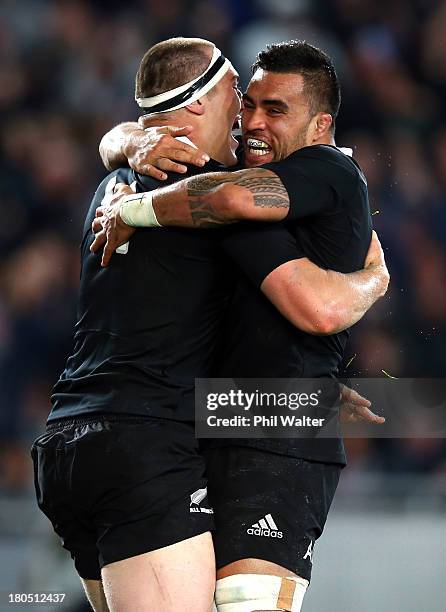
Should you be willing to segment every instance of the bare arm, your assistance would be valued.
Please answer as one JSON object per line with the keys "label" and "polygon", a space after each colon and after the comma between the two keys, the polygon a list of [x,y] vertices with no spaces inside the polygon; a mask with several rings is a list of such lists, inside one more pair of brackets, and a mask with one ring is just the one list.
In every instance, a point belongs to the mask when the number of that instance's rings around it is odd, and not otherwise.
{"label": "bare arm", "polygon": [[[103,247],[102,265],[106,267],[115,249],[127,241],[133,232],[132,227],[175,226],[194,228],[214,228],[240,220],[279,221],[286,217],[289,207],[289,200],[287,192],[281,180],[272,171],[261,169],[252,169],[233,172],[210,173],[182,180],[172,185],[141,194],[135,199],[135,195],[128,186],[118,185],[115,190],[116,196],[96,210],[97,221],[92,224],[95,237],[90,249],[93,253]],[[147,207],[154,211],[158,222],[153,224],[153,214],[146,214]],[[133,218],[138,217],[138,221],[129,222],[129,210]],[[129,196],[134,199],[127,200]]]}
{"label": "bare arm", "polygon": [[126,122],[115,127],[102,137],[99,147],[99,153],[106,168],[110,171],[125,166],[129,166],[138,173],[148,175],[159,180],[167,180],[167,172],[186,173],[188,167],[182,164],[192,164],[202,167],[210,158],[205,152],[177,139],[177,137],[190,135],[192,131],[191,126],[178,127],[170,126],[153,127],[144,129],[136,122]]}
{"label": "bare arm", "polygon": [[208,174],[192,177],[165,188],[153,192],[153,208],[160,225],[199,228],[216,227],[239,220],[280,221],[286,217],[289,207],[288,194],[283,184],[276,174],[268,170],[260,169],[250,169],[230,173],[226,172]]}
{"label": "bare arm", "polygon": [[[348,274],[320,268],[306,258],[294,259],[275,268],[262,282],[261,289],[278,310],[295,326],[311,334],[333,334],[349,327],[358,321],[375,302],[386,293],[389,281],[389,275],[380,243],[374,231],[363,270]],[[115,249],[127,241],[135,230],[122,222],[116,207],[101,207],[101,215],[93,223],[93,231],[97,232],[91,250],[96,252],[105,244],[102,259],[102,265],[107,266]],[[128,186],[120,186],[119,191],[123,193],[132,193]],[[205,226],[207,218],[197,220]]]}
{"label": "bare arm", "polygon": [[127,145],[128,141],[132,139],[134,133],[142,131],[137,122],[128,122],[117,125],[113,128],[102,137],[99,146],[99,153],[103,163],[107,170],[112,171],[120,167],[129,165],[127,156],[124,151]]}
{"label": "bare arm", "polygon": [[323,270],[306,258],[289,261],[272,271],[262,283],[261,289],[281,313],[297,327],[309,333],[325,335],[339,332],[356,323],[375,302],[386,293],[389,280],[389,276],[381,246],[375,232],[373,232],[372,240],[363,270],[348,274],[344,274],[330,270]]}

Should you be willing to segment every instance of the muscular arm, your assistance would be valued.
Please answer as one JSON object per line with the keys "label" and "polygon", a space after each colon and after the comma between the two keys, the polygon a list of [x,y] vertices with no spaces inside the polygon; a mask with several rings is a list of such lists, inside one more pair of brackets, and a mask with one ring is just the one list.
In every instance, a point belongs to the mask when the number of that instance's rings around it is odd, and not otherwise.
{"label": "muscular arm", "polygon": [[[164,226],[178,226],[196,228],[209,228],[231,223],[239,220],[280,221],[286,217],[290,204],[287,192],[283,184],[276,174],[268,170],[260,169],[250,169],[230,173],[226,172],[205,174],[192,177],[169,186],[152,192],[153,208],[159,223]],[[125,200],[120,207],[127,207]],[[142,226],[145,222],[137,223]]]}
{"label": "muscular arm", "polygon": [[355,324],[376,301],[385,294],[390,279],[383,259],[373,263],[364,269],[353,273],[344,274],[330,270],[323,270],[306,258],[286,262],[274,270],[266,277],[261,286],[262,291],[281,313],[295,326],[308,333],[320,335],[335,334]]}
{"label": "muscular arm", "polygon": [[[385,294],[389,278],[380,244],[375,233],[365,263],[366,269],[349,274],[344,274],[319,268],[306,258],[291,259],[275,268],[262,282],[261,289],[270,300],[287,319],[297,327],[312,334],[333,334],[356,323],[379,297]],[[250,204],[252,209],[256,208],[270,212],[287,210],[288,197],[280,180],[270,171],[257,169],[232,173],[215,173],[192,178],[154,192],[154,209],[161,224],[191,227],[213,227],[236,220],[232,208],[215,208],[214,202],[220,201],[219,192],[227,187],[245,190],[250,194]],[[90,249],[95,252],[105,244],[101,265],[107,266],[115,249],[128,240],[134,230],[122,222],[115,206],[102,207],[103,219],[96,221],[99,231]],[[275,181],[271,187],[270,178]],[[245,218],[253,218],[250,213]],[[273,176],[266,178],[265,173]]]}
{"label": "muscular arm", "polygon": [[96,210],[96,218],[92,225],[95,238],[90,248],[93,253],[103,247],[102,266],[107,266],[115,249],[128,241],[135,227],[175,226],[193,228],[214,228],[240,220],[279,221],[286,217],[290,204],[288,194],[282,182],[275,173],[264,169],[250,169],[234,172],[208,173],[183,180],[169,186],[148,192],[135,194],[128,185],[118,184],[114,190],[115,196],[105,202]]}
{"label": "muscular arm", "polygon": [[362,270],[346,274],[321,268],[307,258],[298,240],[280,224],[270,224],[254,229],[248,226],[236,228],[224,239],[223,246],[226,252],[255,286],[259,288],[285,318],[298,328],[308,333],[320,335],[336,333],[351,326],[359,320],[378,298],[385,294],[389,280],[389,274],[385,263],[384,254],[376,232],[372,232],[371,240]]}

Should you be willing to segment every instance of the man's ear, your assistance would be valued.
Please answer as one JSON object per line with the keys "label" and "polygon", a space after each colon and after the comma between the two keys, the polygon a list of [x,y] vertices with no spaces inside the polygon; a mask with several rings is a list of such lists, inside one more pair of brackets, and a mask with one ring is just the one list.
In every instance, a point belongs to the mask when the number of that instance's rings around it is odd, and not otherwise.
{"label": "man's ear", "polygon": [[333,122],[332,116],[327,113],[320,112],[313,117],[310,128],[311,128],[313,140],[317,140],[325,136],[329,131]]}
{"label": "man's ear", "polygon": [[205,106],[202,101],[201,99],[198,100],[190,104],[185,106],[186,109],[196,115],[203,115],[205,111]]}

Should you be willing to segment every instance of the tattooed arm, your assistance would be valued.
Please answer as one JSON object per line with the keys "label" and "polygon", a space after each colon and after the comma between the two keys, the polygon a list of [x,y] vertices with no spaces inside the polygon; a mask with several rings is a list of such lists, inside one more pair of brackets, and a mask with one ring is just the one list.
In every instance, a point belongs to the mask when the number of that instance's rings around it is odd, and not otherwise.
{"label": "tattooed arm", "polygon": [[[196,228],[212,228],[242,220],[279,221],[285,218],[289,209],[289,200],[287,192],[282,182],[275,173],[264,169],[251,169],[234,172],[209,173],[189,178],[146,194],[135,195],[127,185],[119,184],[115,187],[114,196],[96,210],[96,217],[92,225],[95,238],[90,248],[91,252],[97,252],[103,247],[102,265],[107,265],[115,249],[129,240],[134,231],[134,227],[149,227],[157,225]],[[122,220],[123,208],[129,205],[132,207],[134,218],[138,216],[138,222],[126,222]],[[155,213],[158,223],[153,223],[153,212]],[[147,208],[152,214],[145,214]],[[131,201],[125,201],[131,195]]]}
{"label": "tattooed arm", "polygon": [[[385,293],[389,278],[379,241],[375,238],[375,248],[368,251],[366,265],[367,269],[346,275],[320,268],[305,258],[296,259],[292,258],[273,270],[263,281],[261,289],[281,313],[297,327],[313,334],[331,334],[349,326],[358,320],[377,298]],[[240,219],[279,220],[286,215],[289,207],[289,200],[283,184],[272,171],[261,169],[253,169],[230,173],[215,173],[190,178],[174,185],[153,191],[153,207],[161,225],[175,225],[187,227],[217,227]],[[99,215],[93,223],[95,238],[90,248],[94,253],[104,246],[101,265],[107,266],[116,248],[128,241],[135,229],[124,223],[119,214],[119,201],[126,195],[136,196],[128,186],[118,185],[115,200],[98,208]],[[247,251],[245,242],[240,253]],[[242,264],[238,261],[241,268],[249,274]],[[260,249],[267,243],[262,241]]]}
{"label": "tattooed arm", "polygon": [[240,220],[279,221],[286,217],[289,207],[289,200],[287,192],[282,182],[274,172],[262,169],[250,169],[230,173],[226,172],[207,174],[192,177],[168,187],[153,192],[153,209],[160,224],[199,228],[214,227]]}

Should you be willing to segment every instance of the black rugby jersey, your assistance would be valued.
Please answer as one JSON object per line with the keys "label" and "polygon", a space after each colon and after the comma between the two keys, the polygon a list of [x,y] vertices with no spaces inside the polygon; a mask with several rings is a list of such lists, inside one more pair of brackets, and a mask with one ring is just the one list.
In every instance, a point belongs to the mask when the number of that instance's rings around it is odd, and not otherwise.
{"label": "black rugby jersey", "polygon": [[[135,180],[138,192],[151,190],[166,184],[135,173],[126,167],[111,173],[100,185],[92,201],[85,223],[81,248],[82,266],[74,349],[59,380],[53,389],[52,408],[48,421],[97,413],[112,413],[192,421],[194,377],[209,376],[222,317],[230,292],[231,274],[219,242],[226,229],[200,231],[176,228],[156,228],[140,229],[130,238],[127,254],[115,253],[106,269],[100,267],[101,254],[92,254],[89,249],[92,240],[91,223],[110,180],[132,184]],[[222,170],[216,162],[210,162],[202,169],[191,170],[189,174]]]}
{"label": "black rugby jersey", "polygon": [[[297,378],[336,377],[348,337],[348,331],[329,336],[314,336],[297,329],[282,316],[259,290],[259,286],[272,269],[295,258],[296,240],[305,256],[321,267],[346,273],[362,269],[371,238],[372,225],[365,177],[356,162],[335,147],[323,145],[301,148],[283,161],[262,166],[277,174],[288,191],[291,209],[284,223],[240,225],[224,242],[229,254],[236,257],[245,252],[245,257],[238,260],[246,275],[240,277],[229,311],[227,323],[226,345],[219,373],[221,377],[284,378]],[[245,444],[308,459],[345,463],[345,453],[341,439],[276,439],[272,440],[238,440],[229,442],[238,445]],[[219,440],[214,443],[219,446],[228,442]]]}

